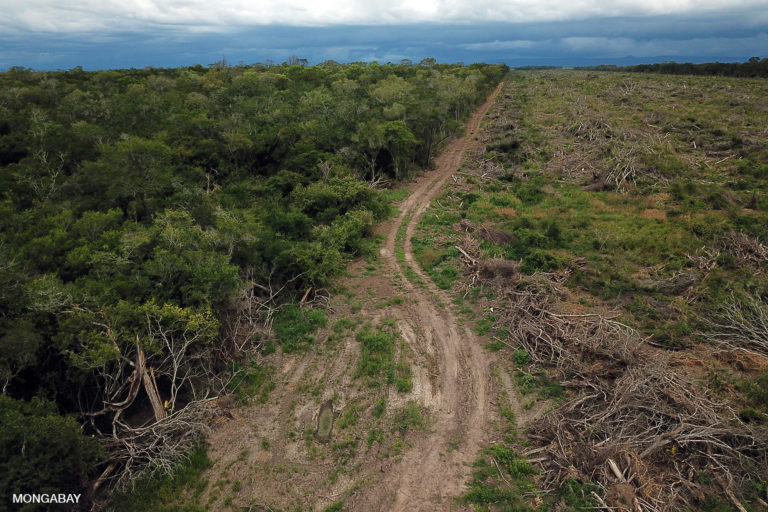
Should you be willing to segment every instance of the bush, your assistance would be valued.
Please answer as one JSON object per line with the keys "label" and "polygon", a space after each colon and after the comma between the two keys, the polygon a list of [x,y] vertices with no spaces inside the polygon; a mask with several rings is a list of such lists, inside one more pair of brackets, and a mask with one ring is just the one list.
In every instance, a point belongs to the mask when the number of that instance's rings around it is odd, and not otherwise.
{"label": "bush", "polygon": [[10,500],[13,493],[67,493],[84,494],[89,479],[93,476],[96,464],[103,456],[99,443],[94,439],[85,436],[74,418],[59,415],[54,403],[34,397],[31,401],[16,400],[6,396],[0,396],[0,492],[1,500]]}

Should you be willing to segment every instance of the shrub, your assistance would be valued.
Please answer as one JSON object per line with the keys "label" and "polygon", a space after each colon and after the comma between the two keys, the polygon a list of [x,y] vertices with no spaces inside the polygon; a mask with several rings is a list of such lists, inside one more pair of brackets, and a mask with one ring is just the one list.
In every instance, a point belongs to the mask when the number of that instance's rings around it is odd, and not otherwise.
{"label": "shrub", "polygon": [[13,493],[83,493],[88,481],[92,477],[96,464],[103,456],[99,443],[94,439],[85,436],[74,418],[61,416],[52,402],[37,398],[30,401],[16,400],[6,396],[0,396],[0,491],[1,500],[9,500]]}

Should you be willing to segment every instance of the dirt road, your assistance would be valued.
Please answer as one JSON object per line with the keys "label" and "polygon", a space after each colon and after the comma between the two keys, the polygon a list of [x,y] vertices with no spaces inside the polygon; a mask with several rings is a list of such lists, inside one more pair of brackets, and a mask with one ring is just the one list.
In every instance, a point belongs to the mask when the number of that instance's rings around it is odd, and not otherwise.
{"label": "dirt road", "polygon": [[[318,510],[343,500],[345,511],[425,511],[462,509],[455,499],[463,494],[472,463],[487,440],[493,382],[489,379],[491,359],[473,332],[453,316],[449,294],[436,288],[414,260],[410,240],[423,213],[461,164],[467,150],[479,143],[474,139],[482,119],[501,89],[500,85],[467,123],[465,135],[453,141],[435,161],[435,170],[425,172],[410,186],[412,193],[400,206],[401,216],[381,227],[387,239],[381,250],[379,270],[371,273],[359,272],[365,261],[354,262],[343,286],[358,293],[359,309],[355,317],[375,325],[386,319],[399,329],[412,370],[413,390],[402,394],[390,386],[386,400],[388,414],[397,414],[409,400],[421,404],[428,420],[427,432],[412,432],[396,451],[390,442],[370,444],[350,455],[354,462],[339,462],[339,446],[317,444],[312,435],[320,405],[330,399],[337,414],[371,403],[372,389],[361,385],[356,370],[361,353],[360,342],[353,336],[339,336],[332,342],[319,343],[306,353],[274,353],[263,360],[264,366],[278,369],[272,380],[275,386],[265,403],[254,403],[232,410],[233,418],[219,423],[209,439],[211,460],[216,461],[204,477],[217,484],[208,487],[198,499],[214,510],[230,510],[230,505],[261,510],[284,509]],[[339,428],[335,435],[342,446],[368,435],[373,425],[362,425]],[[425,284],[418,286],[405,279],[393,279],[404,274],[418,275]],[[223,491],[226,482],[239,482],[238,491]],[[328,328],[317,338],[331,340]]]}
{"label": "dirt road", "polygon": [[395,312],[397,323],[413,354],[424,359],[424,364],[414,372],[415,399],[427,409],[432,420],[430,434],[407,451],[400,462],[390,468],[382,480],[355,501],[353,508],[359,510],[426,511],[457,509],[455,499],[462,494],[469,472],[468,467],[477,456],[484,440],[489,412],[489,361],[485,351],[470,328],[457,321],[450,309],[450,297],[434,285],[414,260],[411,241],[417,225],[433,198],[440,193],[445,183],[458,169],[467,150],[478,144],[474,138],[483,117],[495,100],[501,88],[500,84],[467,123],[465,135],[455,140],[436,158],[434,170],[426,172],[415,182],[413,192],[401,206],[401,215],[388,229],[386,243],[381,250],[381,256],[392,273],[404,272],[396,257],[397,234],[405,223],[406,236],[402,242],[405,264],[426,284],[423,288],[406,281],[406,291],[414,306]]}

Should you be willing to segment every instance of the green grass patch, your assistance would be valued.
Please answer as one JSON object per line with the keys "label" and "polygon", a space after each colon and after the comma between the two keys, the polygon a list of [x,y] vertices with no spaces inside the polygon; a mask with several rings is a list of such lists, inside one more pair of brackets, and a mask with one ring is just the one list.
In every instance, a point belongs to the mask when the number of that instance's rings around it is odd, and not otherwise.
{"label": "green grass patch", "polygon": [[397,188],[393,189],[384,189],[379,192],[382,197],[385,201],[390,203],[395,202],[399,202],[405,199],[410,195],[411,191],[405,188]]}
{"label": "green grass patch", "polygon": [[394,384],[399,392],[409,392],[413,386],[410,366],[404,358],[395,364],[396,346],[399,337],[397,333],[394,319],[384,319],[381,324],[374,329],[367,325],[357,334],[357,339],[362,345],[361,355],[358,364],[358,375],[362,377],[369,387],[379,387],[383,382],[389,385]]}
{"label": "green grass patch", "polygon": [[435,267],[429,270],[428,274],[438,288],[445,290],[447,290],[451,288],[453,284],[459,276],[459,270],[455,265],[446,263],[439,267]]}
{"label": "green grass patch", "polygon": [[345,503],[343,500],[335,502],[334,503],[325,507],[322,512],[340,512],[345,509],[344,508]]}
{"label": "green grass patch", "polygon": [[341,464],[345,464],[351,460],[356,456],[359,442],[358,438],[354,437],[355,438],[348,438],[342,441],[332,443],[331,449],[335,462]]}
{"label": "green grass patch", "polygon": [[327,323],[326,312],[320,309],[307,309],[291,304],[281,309],[274,317],[273,328],[280,342],[283,351],[288,353],[306,350],[314,340],[314,334],[318,328],[325,327]]}
{"label": "green grass patch", "polygon": [[490,331],[495,325],[498,318],[493,315],[487,315],[486,317],[482,318],[476,322],[475,326],[475,330],[478,335],[483,336],[487,335]]}
{"label": "green grass patch", "polygon": [[536,392],[540,398],[550,398],[557,399],[565,396],[565,388],[556,381],[549,378],[543,370],[532,373],[518,369],[514,372],[514,377],[518,392],[524,396]]}
{"label": "green grass patch", "polygon": [[398,392],[404,393],[409,392],[413,389],[412,375],[411,366],[406,361],[402,360],[396,364],[395,370],[394,383]]}
{"label": "green grass patch", "polygon": [[423,409],[417,402],[409,401],[397,414],[394,421],[393,429],[403,434],[411,430],[420,430],[425,428],[426,422]]}
{"label": "green grass patch", "polygon": [[351,404],[346,407],[344,411],[341,415],[338,421],[338,427],[343,430],[358,423],[359,417],[359,412],[357,404]]}
{"label": "green grass patch", "polygon": [[358,325],[358,322],[350,318],[346,317],[341,317],[334,322],[332,329],[335,333],[340,334],[351,329],[352,329]]}
{"label": "green grass patch", "polygon": [[538,495],[533,484],[532,477],[537,471],[524,459],[520,457],[509,447],[502,445],[495,445],[486,449],[483,456],[474,463],[473,475],[469,485],[469,490],[462,498],[463,502],[476,505],[481,510],[489,510],[492,504],[494,510],[504,510],[525,511],[534,510],[531,498]]}
{"label": "green grass patch", "polygon": [[372,412],[374,418],[381,418],[386,410],[386,400],[384,397],[380,397],[374,405]]}

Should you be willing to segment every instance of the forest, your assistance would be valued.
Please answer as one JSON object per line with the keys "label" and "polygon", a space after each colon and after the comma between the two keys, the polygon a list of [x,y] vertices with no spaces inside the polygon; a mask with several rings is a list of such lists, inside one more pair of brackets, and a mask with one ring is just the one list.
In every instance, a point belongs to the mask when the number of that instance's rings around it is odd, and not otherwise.
{"label": "forest", "polygon": [[735,62],[731,63],[711,62],[695,64],[690,62],[680,63],[672,61],[668,62],[643,64],[627,66],[605,65],[582,67],[577,68],[584,70],[643,73],[656,73],[680,75],[717,76],[746,77],[768,77],[768,58],[752,57],[745,62],[741,63]]}
{"label": "forest", "polygon": [[427,167],[443,141],[460,130],[463,121],[509,71],[504,65],[440,65],[428,60],[419,65],[341,64],[262,66],[211,65],[185,68],[41,72],[16,67],[0,74],[0,422],[0,492],[84,492],[90,501],[96,492],[121,486],[155,469],[168,469],[199,442],[216,405],[213,398],[259,372],[246,357],[253,350],[302,350],[301,325],[312,325],[315,318],[290,304],[314,300],[352,257],[368,252],[372,225],[390,214],[387,186]]}

